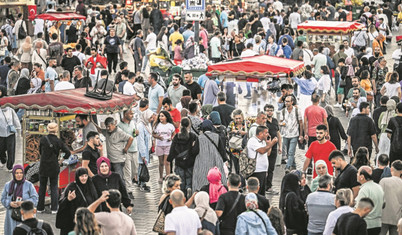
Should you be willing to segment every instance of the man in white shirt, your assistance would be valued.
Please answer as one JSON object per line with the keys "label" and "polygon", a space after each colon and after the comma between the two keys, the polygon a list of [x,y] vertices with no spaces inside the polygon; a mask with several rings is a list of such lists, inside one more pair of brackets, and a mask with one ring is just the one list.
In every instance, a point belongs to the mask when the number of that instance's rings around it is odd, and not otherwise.
{"label": "man in white shirt", "polygon": [[258,55],[253,49],[253,44],[251,43],[249,43],[246,45],[247,47],[248,48],[241,53],[241,58],[254,56]]}
{"label": "man in white shirt", "polygon": [[265,32],[267,32],[269,28],[269,23],[272,21],[270,21],[268,12],[265,12],[263,17],[260,20],[261,24],[263,25],[264,31]]}
{"label": "man in white shirt", "polygon": [[354,55],[354,49],[350,47],[349,48],[349,44],[348,40],[344,40],[343,43],[343,44],[345,47],[345,51],[344,51],[347,56],[349,57],[353,57]]}
{"label": "man in white shirt", "polygon": [[133,72],[129,72],[128,76],[128,80],[125,83],[123,87],[123,94],[125,95],[129,95],[133,96],[135,100],[140,100],[140,99],[137,95],[135,90],[134,89],[133,85],[135,81],[135,74]]}
{"label": "man in white shirt", "polygon": [[73,53],[73,56],[75,56],[81,61],[81,65],[85,64],[86,57],[82,52],[82,46],[80,44],[76,44],[75,50],[76,49]]}
{"label": "man in white shirt", "polygon": [[62,74],[62,76],[61,81],[56,84],[54,90],[57,91],[66,90],[75,89],[75,87],[72,83],[68,82],[70,81],[70,72],[68,70],[64,70]]}
{"label": "man in white shirt", "polygon": [[256,167],[255,171],[251,176],[258,178],[260,184],[260,188],[258,194],[265,196],[266,179],[268,168],[269,163],[268,162],[268,156],[272,150],[272,146],[278,142],[277,136],[272,140],[268,139],[269,134],[267,126],[258,126],[256,130],[256,135],[248,140],[247,146],[248,156],[249,158],[254,159],[256,158]]}
{"label": "man in white shirt", "polygon": [[156,50],[156,44],[157,36],[154,32],[153,33],[154,29],[151,25],[150,28],[148,30],[148,34],[144,43],[146,47],[146,50],[145,55],[147,55],[143,57],[143,62],[142,71],[140,72],[144,73],[147,65],[148,63],[149,58],[148,54],[153,50]]}
{"label": "man in white shirt", "polygon": [[301,23],[301,17],[299,13],[298,12],[298,8],[296,7],[294,7],[293,12],[290,14],[289,19],[289,23],[291,27],[294,31],[297,31],[297,25]]}
{"label": "man in white shirt", "polygon": [[167,235],[178,235],[197,234],[201,231],[202,227],[198,214],[193,209],[189,209],[185,204],[186,199],[183,192],[177,188],[171,193],[169,201],[172,204],[173,208],[172,212],[167,215],[165,219],[165,225],[164,230]]}
{"label": "man in white shirt", "polygon": [[280,12],[281,12],[282,8],[283,10],[283,5],[281,1],[277,0],[275,0],[275,1],[272,6],[273,6],[274,9]]}

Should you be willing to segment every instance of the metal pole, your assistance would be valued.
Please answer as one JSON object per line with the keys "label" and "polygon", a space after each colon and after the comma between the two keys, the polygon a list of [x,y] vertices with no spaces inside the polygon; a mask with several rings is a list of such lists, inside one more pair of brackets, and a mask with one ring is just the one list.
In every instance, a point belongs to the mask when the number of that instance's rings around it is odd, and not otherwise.
{"label": "metal pole", "polygon": [[194,39],[197,44],[199,43],[199,21],[195,21],[194,30],[195,36],[194,34]]}

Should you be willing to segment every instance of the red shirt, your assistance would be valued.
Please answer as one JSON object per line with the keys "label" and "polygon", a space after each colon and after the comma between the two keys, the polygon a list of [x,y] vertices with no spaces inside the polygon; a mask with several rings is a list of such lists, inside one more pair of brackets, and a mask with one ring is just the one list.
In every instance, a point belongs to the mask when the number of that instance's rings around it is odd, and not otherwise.
{"label": "red shirt", "polygon": [[[324,144],[320,144],[318,141],[314,141],[307,150],[306,155],[307,158],[311,159],[313,158],[314,165],[317,160],[323,160],[325,161],[327,165],[328,173],[333,176],[333,168],[331,163],[328,158],[331,152],[336,149],[335,145],[331,142],[327,140]],[[317,174],[315,170],[313,170],[313,177],[314,179],[317,175]]]}
{"label": "red shirt", "polygon": [[327,119],[327,114],[324,108],[321,107],[317,105],[312,105],[308,107],[305,110],[304,116],[307,117],[308,125],[308,136],[315,137],[316,137],[316,127],[319,125],[324,124],[324,120]]}
{"label": "red shirt", "polygon": [[[173,110],[169,111],[170,115],[172,116],[173,122],[179,122],[180,124],[181,118],[181,114],[178,109],[174,108]],[[178,133],[179,132],[179,128],[176,128],[175,131],[175,133]]]}

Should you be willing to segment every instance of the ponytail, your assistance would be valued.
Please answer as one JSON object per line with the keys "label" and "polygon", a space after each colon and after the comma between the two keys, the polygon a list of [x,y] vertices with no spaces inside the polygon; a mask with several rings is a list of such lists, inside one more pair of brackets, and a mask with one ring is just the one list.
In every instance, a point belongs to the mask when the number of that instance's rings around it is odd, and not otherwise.
{"label": "ponytail", "polygon": [[189,137],[189,132],[188,128],[190,127],[191,123],[190,119],[186,117],[184,117],[183,119],[182,117],[181,123],[180,132],[177,134],[179,139],[188,139]]}

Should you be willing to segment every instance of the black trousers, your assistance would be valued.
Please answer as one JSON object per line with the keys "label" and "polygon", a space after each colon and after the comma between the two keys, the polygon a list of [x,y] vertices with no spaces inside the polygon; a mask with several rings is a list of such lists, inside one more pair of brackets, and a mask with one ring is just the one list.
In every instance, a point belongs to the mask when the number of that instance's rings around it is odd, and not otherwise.
{"label": "black trousers", "polygon": [[381,227],[377,227],[375,228],[367,229],[367,234],[370,235],[379,235],[381,231]]}
{"label": "black trousers", "polygon": [[317,140],[317,137],[315,137],[309,136],[308,139],[308,146],[309,148],[312,143],[313,142]]}
{"label": "black trousers", "polygon": [[7,137],[0,137],[0,160],[2,164],[5,164],[7,161],[7,169],[11,170],[13,167],[15,160],[15,152],[16,138],[15,134],[12,134]]}
{"label": "black trousers", "polygon": [[108,67],[109,74],[112,73],[112,67],[115,73],[116,71],[118,60],[118,53],[107,53],[107,57]]}
{"label": "black trousers", "polygon": [[38,203],[37,210],[43,211],[45,207],[44,202],[45,204],[45,198],[47,185],[48,179],[50,180],[51,202],[51,210],[53,211],[57,211],[58,207],[58,175],[54,177],[40,176],[39,198]]}
{"label": "black trousers", "polygon": [[133,56],[135,65],[134,67],[135,71],[134,71],[135,73],[140,72],[141,72],[142,65],[142,61],[137,53],[133,53],[135,54]]}
{"label": "black trousers", "polygon": [[261,196],[265,196],[266,180],[267,176],[267,172],[256,172],[252,174],[251,177],[255,177],[258,178],[260,186],[260,188],[258,192],[258,194],[263,195]]}
{"label": "black trousers", "polygon": [[266,180],[266,189],[270,189],[273,185],[272,186],[273,175],[275,167],[277,156],[277,150],[273,150],[269,156],[268,157],[269,166],[268,169]]}

